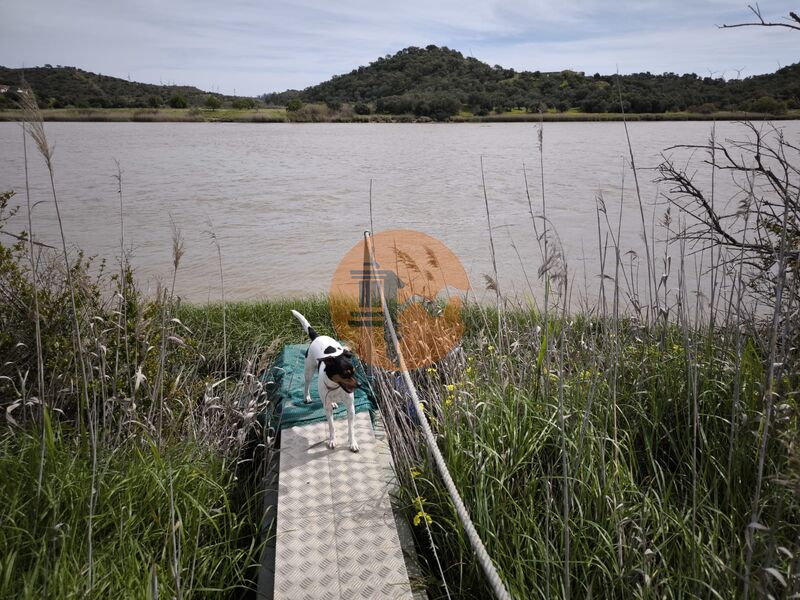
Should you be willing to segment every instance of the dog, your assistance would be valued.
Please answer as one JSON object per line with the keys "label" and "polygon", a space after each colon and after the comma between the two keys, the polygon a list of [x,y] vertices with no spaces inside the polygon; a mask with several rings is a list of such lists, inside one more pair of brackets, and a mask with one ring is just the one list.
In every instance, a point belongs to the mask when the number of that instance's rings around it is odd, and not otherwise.
{"label": "dog", "polygon": [[319,336],[303,315],[293,309],[292,312],[310,338],[311,342],[306,354],[304,372],[304,403],[311,403],[310,389],[311,379],[315,370],[318,372],[318,392],[326,412],[329,432],[327,445],[329,449],[335,449],[335,436],[333,411],[338,405],[337,400],[344,400],[347,410],[348,432],[348,447],[353,452],[358,452],[359,448],[354,431],[355,408],[354,403],[354,392],[358,384],[355,378],[355,371],[352,352],[330,336]]}

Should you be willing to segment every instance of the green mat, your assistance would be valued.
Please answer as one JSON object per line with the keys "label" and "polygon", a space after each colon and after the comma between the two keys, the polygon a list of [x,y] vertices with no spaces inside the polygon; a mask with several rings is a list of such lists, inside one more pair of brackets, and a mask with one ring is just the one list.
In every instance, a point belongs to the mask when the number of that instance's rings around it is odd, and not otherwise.
{"label": "green mat", "polygon": [[[312,377],[311,392],[312,401],[309,405],[304,402],[304,361],[308,344],[286,345],[271,367],[267,370],[262,379],[266,386],[274,408],[270,421],[272,426],[282,429],[326,420],[326,414],[317,392],[317,373]],[[362,363],[355,357],[356,377],[360,385],[355,392],[355,412],[370,411],[371,416],[377,405]],[[345,403],[340,403],[334,414],[334,418],[344,417],[346,413]]]}

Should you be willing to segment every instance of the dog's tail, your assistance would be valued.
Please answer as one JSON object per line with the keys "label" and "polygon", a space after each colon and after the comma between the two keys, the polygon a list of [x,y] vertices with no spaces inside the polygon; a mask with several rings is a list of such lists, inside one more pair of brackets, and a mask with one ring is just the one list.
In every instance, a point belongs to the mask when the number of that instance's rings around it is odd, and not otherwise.
{"label": "dog's tail", "polygon": [[304,330],[309,336],[310,340],[314,341],[313,340],[318,337],[317,333],[302,314],[295,310],[291,310],[292,314],[297,318]]}

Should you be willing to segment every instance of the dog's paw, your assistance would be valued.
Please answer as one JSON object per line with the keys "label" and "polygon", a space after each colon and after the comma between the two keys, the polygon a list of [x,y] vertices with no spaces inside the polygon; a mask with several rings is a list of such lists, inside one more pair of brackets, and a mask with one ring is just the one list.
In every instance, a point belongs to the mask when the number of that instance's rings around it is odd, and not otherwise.
{"label": "dog's paw", "polygon": [[334,439],[329,439],[327,443],[327,447],[332,450],[335,449],[336,444]]}
{"label": "dog's paw", "polygon": [[359,447],[356,441],[354,440],[350,443],[349,447],[350,451],[355,453],[359,452]]}
{"label": "dog's paw", "polygon": [[332,409],[332,410],[336,410],[338,407],[338,403],[334,402],[331,402],[330,405]]}
{"label": "dog's paw", "polygon": [[313,401],[312,400],[310,396],[309,396],[304,399],[304,403],[309,404]]}

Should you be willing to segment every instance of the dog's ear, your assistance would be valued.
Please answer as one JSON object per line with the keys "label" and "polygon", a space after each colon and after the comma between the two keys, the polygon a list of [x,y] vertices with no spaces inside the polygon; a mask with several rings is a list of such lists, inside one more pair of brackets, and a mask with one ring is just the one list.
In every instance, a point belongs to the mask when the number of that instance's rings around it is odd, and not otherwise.
{"label": "dog's ear", "polygon": [[352,351],[351,352],[349,348],[345,347],[342,356],[349,359],[353,358],[354,356],[353,352]]}

